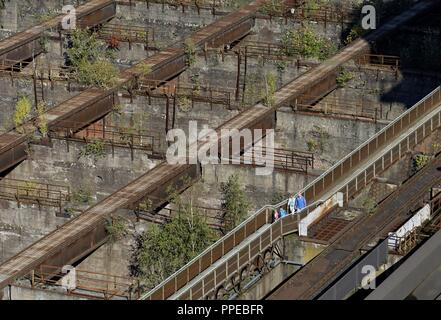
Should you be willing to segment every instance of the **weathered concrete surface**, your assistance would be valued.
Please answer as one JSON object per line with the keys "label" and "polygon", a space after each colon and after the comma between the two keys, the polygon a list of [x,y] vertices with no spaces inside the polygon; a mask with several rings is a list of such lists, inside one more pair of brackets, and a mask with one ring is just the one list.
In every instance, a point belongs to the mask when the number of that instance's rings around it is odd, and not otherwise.
{"label": "weathered concrete surface", "polygon": [[0,300],[88,300],[85,298],[81,298],[81,297],[64,294],[60,292],[50,290],[34,289],[22,286],[17,286],[13,285],[13,286],[6,287],[3,291],[3,297],[0,296]]}

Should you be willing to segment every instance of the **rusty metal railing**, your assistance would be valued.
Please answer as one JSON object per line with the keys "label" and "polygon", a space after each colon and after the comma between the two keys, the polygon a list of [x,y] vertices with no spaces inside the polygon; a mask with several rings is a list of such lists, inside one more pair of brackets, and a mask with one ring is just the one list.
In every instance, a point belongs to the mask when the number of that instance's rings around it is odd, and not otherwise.
{"label": "rusty metal railing", "polygon": [[64,204],[70,201],[70,190],[69,186],[63,186],[59,185],[35,182],[33,181],[8,178],[2,178],[0,181],[0,199],[12,201],[16,201],[19,206],[22,204],[36,204],[40,206],[49,206],[61,209]]}
{"label": "rusty metal railing", "polygon": [[312,169],[314,169],[314,153],[280,148],[273,148],[253,146],[253,147],[246,151],[241,155],[236,157],[231,154],[229,158],[224,160],[230,161],[235,160],[234,164],[246,165],[257,166],[255,167],[268,165],[267,160],[272,159],[273,161],[274,169],[285,171],[292,171],[307,174]]}
{"label": "rusty metal railing", "polygon": [[363,55],[357,59],[357,63],[362,64],[367,64],[375,66],[384,67],[391,67],[397,69],[401,66],[401,61],[399,56],[384,55],[374,54],[365,54]]}
{"label": "rusty metal railing", "polygon": [[160,132],[156,131],[150,131],[126,127],[119,127],[106,125],[99,128],[91,126],[88,126],[77,132],[76,132],[71,128],[84,127],[83,123],[72,122],[67,125],[62,127],[52,127],[49,133],[49,137],[52,139],[71,141],[87,143],[88,142],[99,141],[107,145],[112,147],[112,153],[114,147],[127,148],[134,150],[139,150],[146,151],[155,156],[162,158],[165,153],[165,142]]}
{"label": "rusty metal railing", "polygon": [[302,100],[309,101],[320,101],[316,103],[297,103],[293,106],[300,111],[319,112],[325,114],[331,114],[352,116],[370,119],[377,121],[385,118],[383,115],[383,107],[381,103],[359,99],[360,100],[332,97],[327,97],[321,101],[319,97],[314,97],[302,96]]}
{"label": "rusty metal railing", "polygon": [[[223,217],[223,211],[220,209],[206,207],[200,206],[192,206],[196,214],[206,220],[208,225],[212,228],[217,230],[221,230],[224,226],[225,219]],[[160,212],[156,213],[150,212],[145,212],[141,210],[135,210],[135,214],[141,219],[151,222],[159,224],[163,224],[171,221],[173,217],[179,214],[179,210],[174,208],[163,208]]]}
{"label": "rusty metal railing", "polygon": [[[436,112],[432,117],[416,128],[412,126],[437,108],[441,101],[441,87],[439,87],[403,114],[333,166],[302,190],[308,200],[311,204],[298,214],[294,215],[289,215],[272,223],[272,216],[273,210],[283,207],[287,210],[287,199],[276,206],[265,206],[247,219],[230,232],[152,290],[140,298],[145,299],[166,299],[171,297],[185,299],[198,299],[208,295],[221,286],[228,280],[240,273],[241,269],[286,235],[297,231],[299,221],[320,205],[328,193],[342,192],[346,201],[370,182],[377,174],[382,172],[403,156],[417,144],[441,126],[441,112]],[[228,252],[229,256],[227,261],[221,260]],[[216,268],[206,271],[216,262]],[[204,271],[203,277],[196,279]],[[396,139],[398,143],[391,145]],[[368,160],[375,160],[372,164]],[[234,254],[230,254],[234,248]]]}

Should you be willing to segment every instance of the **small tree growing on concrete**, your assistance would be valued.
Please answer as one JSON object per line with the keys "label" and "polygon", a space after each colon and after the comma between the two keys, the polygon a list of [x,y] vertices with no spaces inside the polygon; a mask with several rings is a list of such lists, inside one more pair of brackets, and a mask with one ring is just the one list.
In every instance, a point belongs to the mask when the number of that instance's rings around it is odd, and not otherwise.
{"label": "small tree growing on concrete", "polygon": [[97,39],[96,35],[85,29],[75,29],[71,35],[71,45],[67,52],[67,64],[71,66],[74,71],[73,76],[75,80],[82,84],[89,86],[93,86],[107,88],[114,86],[117,80],[118,72],[117,68],[108,59],[112,57],[110,51],[106,51],[105,45]]}
{"label": "small tree growing on concrete", "polygon": [[110,242],[115,242],[121,239],[128,234],[128,230],[127,221],[126,221],[121,217],[111,217],[111,218],[107,220],[105,228],[107,233],[109,237]]}
{"label": "small tree growing on concrete", "polygon": [[152,288],[188,262],[194,257],[201,252],[215,240],[215,235],[197,209],[192,206],[191,201],[188,203],[175,194],[171,196],[172,200],[179,203],[177,214],[172,217],[171,221],[161,226],[153,225],[137,239],[137,243],[133,254],[131,272],[136,276],[142,280],[148,288]]}
{"label": "small tree growing on concrete", "polygon": [[187,65],[191,67],[196,61],[196,47],[194,43],[191,39],[186,39],[184,43],[184,51],[187,58]]}
{"label": "small tree growing on concrete", "polygon": [[46,111],[46,107],[44,103],[38,103],[36,109],[37,109],[38,119],[38,124],[37,122],[38,129],[40,133],[43,137],[47,137],[48,129],[47,121],[45,113]]}
{"label": "small tree growing on concrete", "polygon": [[104,158],[106,154],[105,151],[105,147],[103,142],[99,140],[95,140],[86,144],[80,152],[79,157],[79,158],[84,157],[85,157],[93,158],[94,162],[101,158]]}
{"label": "small tree growing on concrete", "polygon": [[24,96],[21,96],[17,102],[16,105],[15,112],[13,117],[14,123],[15,126],[17,131],[23,133],[23,128],[20,128],[29,117],[32,105],[28,97]]}
{"label": "small tree growing on concrete", "polygon": [[243,221],[247,217],[250,207],[250,203],[240,183],[238,175],[234,174],[228,178],[226,183],[221,184],[221,189],[223,197],[222,202],[223,217],[225,221],[225,231],[227,232],[231,230]]}
{"label": "small tree growing on concrete", "polygon": [[269,73],[265,75],[265,85],[264,104],[265,106],[272,107],[275,105],[275,94],[277,90],[277,77],[273,73]]}

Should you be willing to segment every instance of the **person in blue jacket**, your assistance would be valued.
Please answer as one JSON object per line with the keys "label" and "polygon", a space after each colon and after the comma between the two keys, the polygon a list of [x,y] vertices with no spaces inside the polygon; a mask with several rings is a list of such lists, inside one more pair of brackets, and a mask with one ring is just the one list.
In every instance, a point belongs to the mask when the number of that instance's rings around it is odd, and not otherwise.
{"label": "person in blue jacket", "polygon": [[296,197],[295,200],[295,211],[298,212],[305,208],[307,204],[306,201],[305,197],[303,196],[301,192],[299,192]]}

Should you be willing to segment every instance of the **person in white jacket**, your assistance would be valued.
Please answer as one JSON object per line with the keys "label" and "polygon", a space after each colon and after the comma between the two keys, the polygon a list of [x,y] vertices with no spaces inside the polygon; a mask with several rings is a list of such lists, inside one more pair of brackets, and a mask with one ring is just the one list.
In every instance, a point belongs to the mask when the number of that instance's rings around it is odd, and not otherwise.
{"label": "person in white jacket", "polygon": [[292,214],[295,212],[295,199],[294,194],[291,194],[291,195],[288,200],[288,203],[289,213]]}

